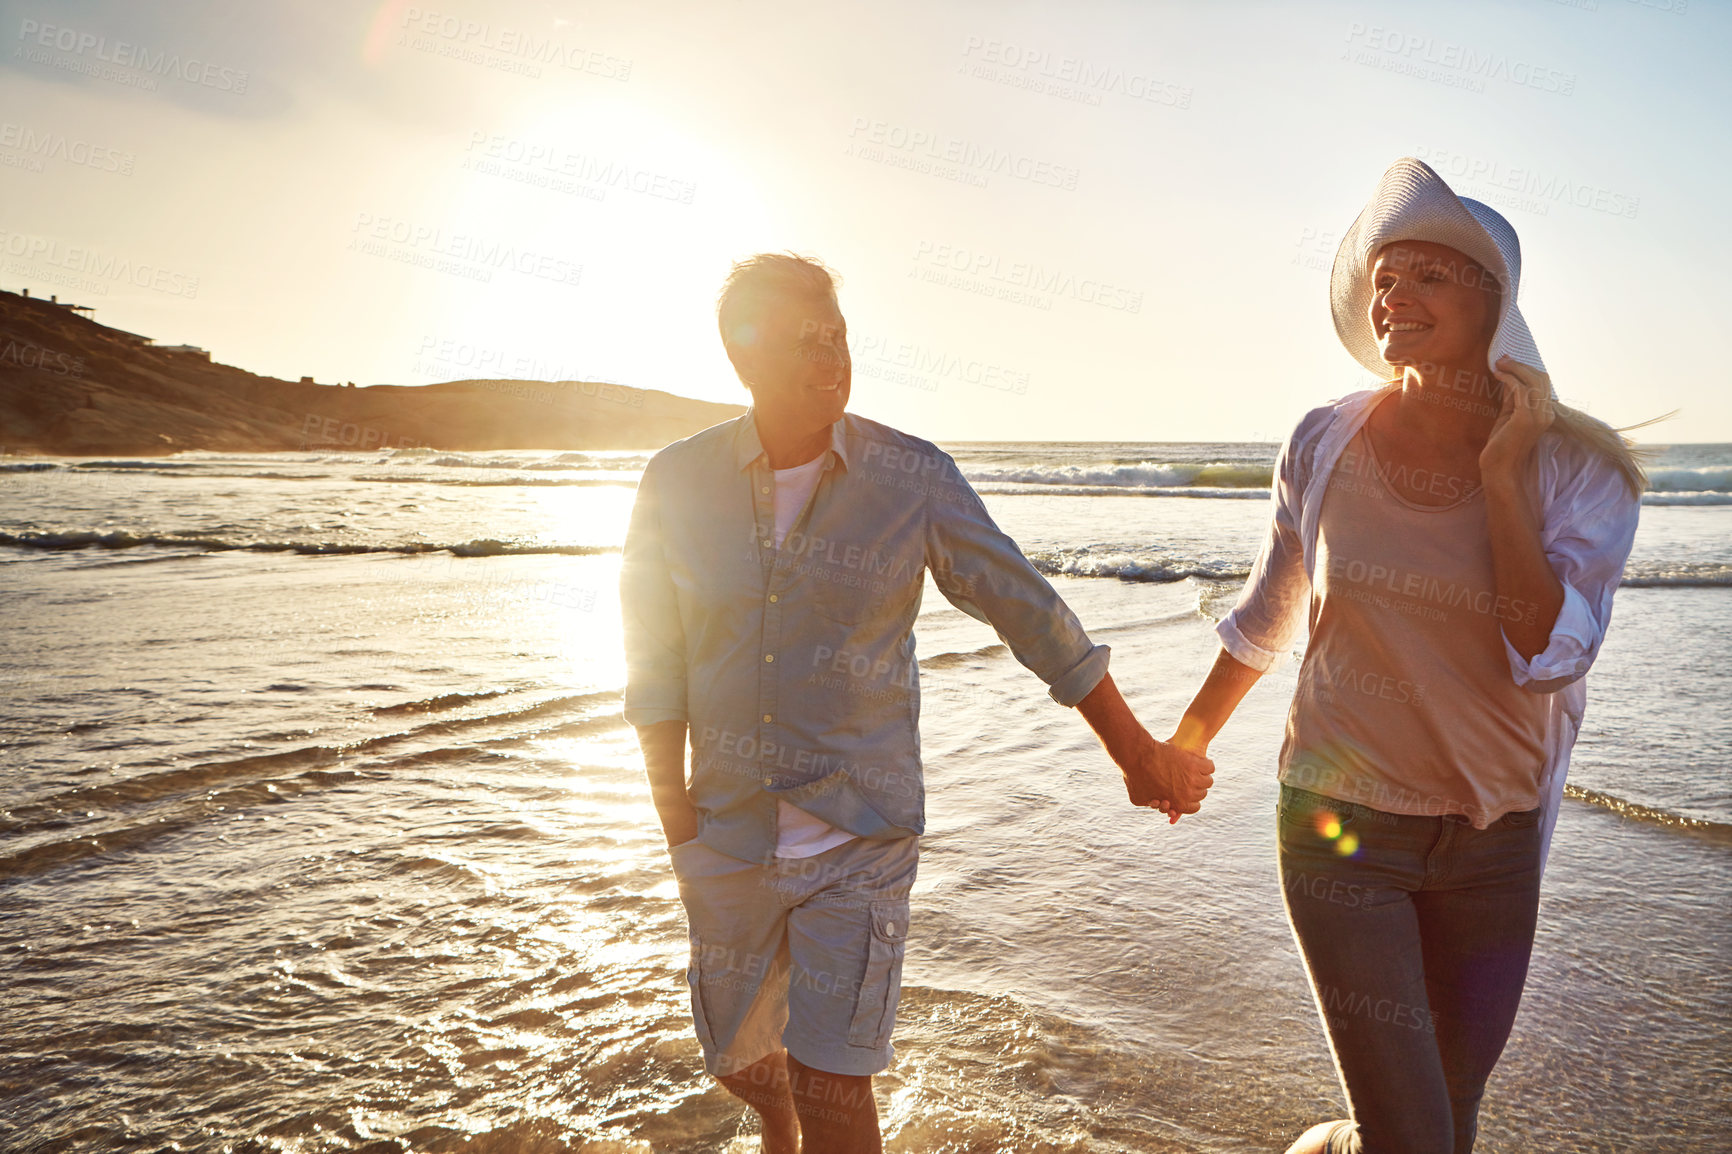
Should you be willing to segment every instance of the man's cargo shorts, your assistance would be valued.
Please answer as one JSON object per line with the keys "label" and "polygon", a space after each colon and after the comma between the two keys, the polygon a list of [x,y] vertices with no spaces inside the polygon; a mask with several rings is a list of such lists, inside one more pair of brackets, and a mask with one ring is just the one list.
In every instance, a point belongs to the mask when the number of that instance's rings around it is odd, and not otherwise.
{"label": "man's cargo shorts", "polygon": [[909,895],[918,867],[918,837],[889,840],[855,839],[811,857],[742,861],[694,840],[670,848],[670,856],[688,918],[691,946],[688,975],[694,1022],[708,1072],[724,1078],[782,1048],[808,1068],[841,1075],[871,1075],[886,1069],[895,1055],[890,1040],[898,1002],[909,914]]}

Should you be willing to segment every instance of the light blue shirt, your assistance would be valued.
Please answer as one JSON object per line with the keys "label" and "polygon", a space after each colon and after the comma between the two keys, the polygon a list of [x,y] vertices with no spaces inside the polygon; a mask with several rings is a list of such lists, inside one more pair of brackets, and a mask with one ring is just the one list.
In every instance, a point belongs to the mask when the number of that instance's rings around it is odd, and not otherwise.
{"label": "light blue shirt", "polygon": [[993,521],[951,457],[928,442],[850,413],[833,426],[822,477],[779,548],[774,539],[774,481],[751,412],[663,449],[648,463],[639,486],[621,566],[621,594],[627,666],[625,717],[635,727],[676,720],[689,723],[692,754],[689,788],[705,845],[743,860],[767,861],[775,852],[778,797],[856,836],[885,839],[914,836],[924,831],[924,788],[920,756],[918,670],[913,632],[928,569],[951,604],[992,626],[1017,659],[1048,684],[1054,700],[1071,707],[1092,691],[1107,671],[1110,650],[1093,644],[1059,595]]}

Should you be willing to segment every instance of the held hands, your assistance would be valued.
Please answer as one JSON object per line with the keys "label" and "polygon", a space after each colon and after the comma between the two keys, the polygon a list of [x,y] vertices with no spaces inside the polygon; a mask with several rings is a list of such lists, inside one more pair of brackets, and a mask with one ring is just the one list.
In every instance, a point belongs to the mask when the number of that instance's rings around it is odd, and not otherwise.
{"label": "held hands", "polygon": [[1155,740],[1126,705],[1109,672],[1076,706],[1122,772],[1131,803],[1164,811],[1175,824],[1181,814],[1196,813],[1213,780],[1213,764],[1207,758]]}
{"label": "held hands", "polygon": [[1549,375],[1505,356],[1499,359],[1494,376],[1503,386],[1502,408],[1480,457],[1481,473],[1485,480],[1517,478],[1542,434],[1551,426],[1554,416]]}
{"label": "held hands", "polygon": [[1170,824],[1177,822],[1182,815],[1196,813],[1213,782],[1214,763],[1201,753],[1185,749],[1175,743],[1160,742],[1146,735],[1132,756],[1119,762],[1130,800],[1135,805],[1154,808],[1168,815]]}

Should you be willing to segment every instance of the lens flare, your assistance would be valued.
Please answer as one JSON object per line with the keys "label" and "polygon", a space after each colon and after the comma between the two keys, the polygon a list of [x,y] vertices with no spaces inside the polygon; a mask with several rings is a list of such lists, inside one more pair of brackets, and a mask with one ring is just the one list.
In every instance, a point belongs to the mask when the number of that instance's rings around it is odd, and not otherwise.
{"label": "lens flare", "polygon": [[1344,829],[1344,824],[1340,816],[1333,812],[1321,809],[1315,815],[1315,824],[1319,834],[1325,839],[1335,843],[1334,848],[1339,855],[1346,857],[1354,856],[1359,848],[1360,840],[1358,834]]}
{"label": "lens flare", "polygon": [[410,9],[408,0],[385,0],[374,14],[362,46],[362,59],[367,66],[379,66],[400,29],[407,25]]}

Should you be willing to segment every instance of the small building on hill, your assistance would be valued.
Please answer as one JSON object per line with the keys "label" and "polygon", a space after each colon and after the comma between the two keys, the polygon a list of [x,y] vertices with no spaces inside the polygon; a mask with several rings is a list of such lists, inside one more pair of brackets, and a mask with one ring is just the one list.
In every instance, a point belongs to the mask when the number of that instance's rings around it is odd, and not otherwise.
{"label": "small building on hill", "polygon": [[157,346],[162,352],[177,353],[196,357],[209,361],[210,357],[209,351],[203,348],[187,344],[171,345]]}
{"label": "small building on hill", "polygon": [[[75,313],[83,314],[93,319],[94,307],[59,302],[57,294],[51,294],[46,303],[70,310]],[[41,298],[31,298],[29,288],[21,288],[20,295],[25,299],[34,299],[40,302]]]}

